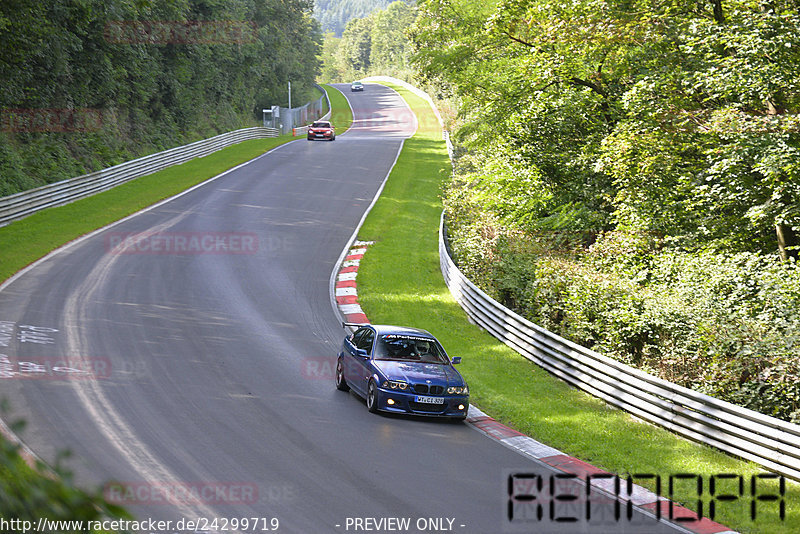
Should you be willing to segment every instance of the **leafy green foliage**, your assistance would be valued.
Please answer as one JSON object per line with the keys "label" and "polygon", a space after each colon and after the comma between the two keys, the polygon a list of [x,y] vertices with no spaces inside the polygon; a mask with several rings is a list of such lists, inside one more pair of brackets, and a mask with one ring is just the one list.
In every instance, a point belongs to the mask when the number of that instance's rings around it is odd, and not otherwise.
{"label": "leafy green foliage", "polygon": [[592,0],[558,4],[528,0],[505,0],[492,7],[464,0],[429,0],[420,4],[420,16],[410,33],[415,52],[414,61],[425,79],[435,81],[460,102],[462,125],[455,137],[479,163],[498,159],[498,166],[508,163],[507,152],[516,153],[513,167],[524,176],[539,175],[544,185],[538,202],[531,202],[529,215],[518,218],[518,225],[529,226],[532,219],[544,218],[576,203],[592,213],[590,230],[628,229],[664,233],[688,246],[706,246],[711,243],[737,250],[772,251],[777,248],[776,225],[800,230],[800,217],[795,200],[800,192],[799,118],[800,19],[793,3],[776,3],[766,10],[742,0],[725,2],[721,22],[710,4],[684,7],[645,0],[639,2]]}
{"label": "leafy green foliage", "polygon": [[[168,1],[158,0],[137,2],[88,0],[56,0],[42,3],[30,0],[14,0],[0,4],[0,115],[0,196],[74,176],[137,157],[230,130],[258,124],[262,108],[287,102],[287,81],[292,81],[296,102],[311,93],[318,68],[317,54],[320,42],[317,24],[311,17],[311,0],[245,0],[234,2]],[[58,128],[40,128],[14,122],[16,117],[42,117],[53,111],[64,110],[73,117],[88,119],[88,124]]]}
{"label": "leafy green foliage", "polygon": [[416,9],[408,2],[399,0],[390,4],[384,9],[373,11],[367,16],[350,20],[347,24],[340,39],[332,34],[326,34],[322,56],[324,80],[347,81],[373,74],[392,75],[406,78],[409,67],[410,45],[406,32],[416,18]]}
{"label": "leafy green foliage", "polygon": [[348,23],[354,19],[365,18],[374,11],[386,8],[386,7],[395,0],[315,0],[314,5],[314,17],[318,20],[323,31],[332,33],[336,37],[341,37]]}
{"label": "leafy green foliage", "polygon": [[690,252],[664,247],[659,235],[610,232],[599,236],[593,245],[585,247],[584,236],[554,231],[524,234],[500,226],[497,220],[477,216],[470,206],[452,197],[447,208],[456,216],[450,219],[451,243],[461,269],[493,297],[542,326],[580,344],[684,386],[791,422],[800,422],[800,315],[800,269],[796,261],[780,262],[775,257],[750,252],[724,253],[710,250]]}
{"label": "leafy green foliage", "polygon": [[341,61],[351,69],[356,75],[365,73],[370,68],[370,59],[372,47],[372,21],[371,17],[362,19],[352,19],[347,25],[339,49],[339,54]]}
{"label": "leafy green foliage", "polygon": [[[0,511],[5,521],[30,521],[34,526],[41,517],[53,521],[100,521],[113,518],[130,519],[130,515],[121,508],[106,501],[100,489],[93,493],[81,490],[73,486],[70,473],[58,465],[52,470],[41,464],[32,467],[28,465],[20,454],[18,446],[0,437]],[[79,532],[75,529],[58,532]],[[96,530],[82,530],[90,532],[104,532]]]}
{"label": "leafy green foliage", "polygon": [[[407,141],[382,194],[359,233],[359,239],[375,240],[361,261],[358,277],[359,302],[374,323],[403,324],[428,329],[438,337],[451,356],[464,356],[460,369],[470,385],[471,402],[497,419],[541,441],[613,473],[659,473],[664,481],[676,473],[697,473],[706,478],[719,473],[737,473],[747,477],[764,471],[761,467],[679,437],[659,427],[638,421],[557,379],[475,325],[471,324],[444,284],[440,270],[436,229],[441,213],[438,199],[441,185],[451,171],[444,144],[433,129],[422,129]],[[775,511],[759,514],[756,520],[751,519],[749,507],[739,502],[717,507],[715,520],[741,533],[786,533],[800,530],[800,487],[791,483],[786,485],[786,515],[782,521]],[[394,87],[403,95],[422,123],[435,120],[426,102],[400,87]],[[676,483],[674,499],[695,510],[699,501],[695,489]],[[646,249],[651,240],[640,237],[622,242],[626,250]],[[714,497],[706,493],[701,499],[705,513]],[[495,242],[504,239],[503,235],[486,236]]]}
{"label": "leafy green foliage", "polygon": [[445,190],[445,203],[458,262],[486,291],[540,324],[576,341],[690,387],[790,420],[800,421],[797,385],[800,356],[797,343],[799,286],[795,258],[798,254],[800,179],[800,18],[796,2],[753,3],[746,0],[687,4],[640,0],[578,0],[569,4],[527,0],[501,0],[493,4],[462,0],[427,0],[419,4],[419,17],[409,32],[419,75],[459,106],[453,137],[458,145],[455,176]]}

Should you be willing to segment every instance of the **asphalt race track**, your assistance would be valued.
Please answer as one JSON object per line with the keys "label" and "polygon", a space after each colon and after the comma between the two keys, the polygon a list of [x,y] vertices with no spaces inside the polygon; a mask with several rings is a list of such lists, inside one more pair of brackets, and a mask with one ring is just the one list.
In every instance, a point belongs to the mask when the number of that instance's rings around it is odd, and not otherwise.
{"label": "asphalt race track", "polygon": [[[74,453],[68,464],[82,485],[101,485],[113,479],[122,485],[108,492],[138,517],[171,520],[174,533],[179,519],[263,518],[267,520],[240,532],[264,532],[277,517],[281,533],[355,532],[675,532],[674,528],[641,515],[605,523],[596,515],[587,522],[580,507],[576,523],[550,521],[548,503],[544,503],[542,520],[507,522],[507,478],[510,472],[548,476],[553,472],[463,424],[369,414],[361,398],[334,389],[333,365],[344,332],[330,302],[329,281],[338,257],[395,160],[403,139],[413,133],[415,125],[402,101],[391,89],[369,84],[363,94],[346,92],[356,115],[352,129],[332,142],[307,142],[303,137],[185,194],[73,244],[23,274],[0,293],[0,354],[7,355],[0,393],[12,406],[4,420],[25,419],[28,425],[20,437],[39,457],[52,462],[60,449]],[[114,246],[137,233],[137,248],[122,251]],[[388,518],[409,519],[408,529]],[[568,508],[556,508],[556,515],[569,516]],[[210,524],[195,529],[213,531]]]}

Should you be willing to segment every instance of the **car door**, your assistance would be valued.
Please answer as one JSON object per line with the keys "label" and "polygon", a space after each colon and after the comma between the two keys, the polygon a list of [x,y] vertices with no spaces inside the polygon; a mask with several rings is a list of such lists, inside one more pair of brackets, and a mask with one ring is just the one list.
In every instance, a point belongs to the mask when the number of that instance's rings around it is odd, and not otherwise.
{"label": "car door", "polygon": [[[363,394],[365,391],[364,378],[364,368],[363,364],[364,360],[368,358],[371,351],[372,341],[374,337],[374,332],[369,328],[364,327],[358,330],[348,339],[344,342],[344,373],[347,383],[358,392]],[[367,357],[362,356],[357,353],[358,349],[366,350]]]}
{"label": "car door", "polygon": [[371,359],[372,357],[372,351],[375,339],[375,332],[371,329],[366,329],[366,332],[357,340],[356,347],[365,351],[367,356],[355,355],[354,360],[355,364],[354,369],[354,379],[353,384],[355,384],[357,390],[366,395],[367,383],[372,373]]}

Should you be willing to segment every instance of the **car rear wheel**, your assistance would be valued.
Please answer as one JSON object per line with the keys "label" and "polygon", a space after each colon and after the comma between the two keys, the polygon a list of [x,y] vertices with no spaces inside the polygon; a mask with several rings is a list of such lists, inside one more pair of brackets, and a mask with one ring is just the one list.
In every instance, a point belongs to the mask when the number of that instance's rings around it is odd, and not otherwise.
{"label": "car rear wheel", "polygon": [[372,413],[378,413],[378,408],[377,387],[374,380],[370,380],[368,384],[366,402],[368,410]]}
{"label": "car rear wheel", "polygon": [[343,372],[343,363],[341,359],[338,359],[336,368],[335,375],[336,386],[338,390],[343,391],[349,391],[349,387],[346,382]]}

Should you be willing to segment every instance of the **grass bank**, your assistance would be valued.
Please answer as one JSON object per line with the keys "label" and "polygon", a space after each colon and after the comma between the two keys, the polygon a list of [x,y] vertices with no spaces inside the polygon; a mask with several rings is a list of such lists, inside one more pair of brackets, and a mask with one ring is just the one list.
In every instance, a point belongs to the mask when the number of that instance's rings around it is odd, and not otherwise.
{"label": "grass bank", "polygon": [[331,104],[331,122],[339,135],[351,127],[353,120],[352,111],[346,98],[342,92],[335,88],[329,85],[322,85],[327,90],[329,99]]}
{"label": "grass bank", "polygon": [[[751,520],[750,476],[766,471],[758,466],[676,436],[660,428],[639,421],[593,397],[567,386],[472,324],[448,291],[438,266],[438,223],[441,212],[440,191],[451,170],[441,132],[422,130],[407,141],[382,194],[359,233],[359,240],[375,241],[361,261],[358,278],[360,304],[372,322],[416,326],[430,331],[441,340],[450,355],[465,358],[460,368],[471,386],[471,402],[497,419],[538,440],[609,471],[621,475],[632,473],[660,475],[663,481],[662,495],[667,495],[669,476],[686,473],[703,476],[704,490],[700,498],[705,516],[709,509],[708,483],[712,475],[735,474],[744,477],[744,494],[733,502],[717,502],[715,520],[744,533],[800,532],[800,485],[787,483],[785,499],[786,519],[779,519],[777,503],[758,502],[756,520]],[[698,498],[694,480],[677,483],[672,499],[697,512]],[[394,85],[417,114],[421,124],[431,124],[429,103]],[[717,487],[717,493],[739,494],[732,481]],[[777,493],[776,486],[764,486],[763,493]]]}
{"label": "grass bank", "polygon": [[80,236],[111,223],[193,186],[293,139],[290,135],[275,138],[251,140],[242,142],[204,157],[191,160],[136,179],[104,192],[62,206],[44,210],[0,228],[0,280],[5,280],[16,272],[60,246]]}

